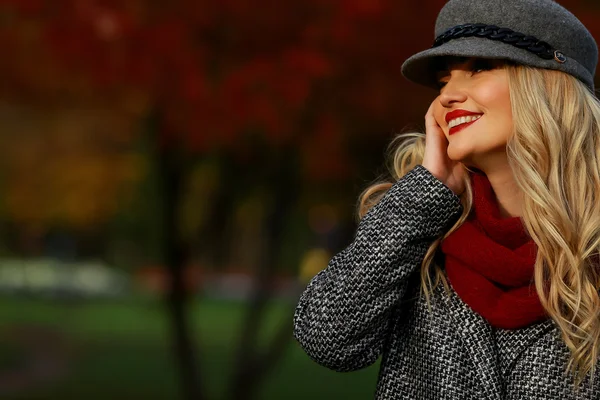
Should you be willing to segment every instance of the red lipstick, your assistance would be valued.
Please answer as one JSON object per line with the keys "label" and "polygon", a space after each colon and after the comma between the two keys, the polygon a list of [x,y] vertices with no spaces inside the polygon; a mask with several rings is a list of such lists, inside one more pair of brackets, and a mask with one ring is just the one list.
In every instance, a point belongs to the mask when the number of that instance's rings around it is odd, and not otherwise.
{"label": "red lipstick", "polygon": [[[444,120],[448,123],[452,120],[457,118],[475,115],[482,115],[481,113],[477,113],[465,110],[460,109],[447,113]],[[454,134],[464,129],[469,126],[478,121],[478,119],[467,123],[461,124],[449,129],[449,135]]]}
{"label": "red lipstick", "polygon": [[476,115],[481,115],[483,114],[460,109],[458,109],[447,113],[445,119],[446,123],[448,123],[453,119],[454,119],[467,116]]}

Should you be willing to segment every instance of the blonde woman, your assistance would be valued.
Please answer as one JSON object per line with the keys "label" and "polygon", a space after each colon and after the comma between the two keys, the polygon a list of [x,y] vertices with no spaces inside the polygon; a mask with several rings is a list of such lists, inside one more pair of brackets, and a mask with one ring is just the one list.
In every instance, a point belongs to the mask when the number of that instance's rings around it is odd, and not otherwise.
{"label": "blonde woman", "polygon": [[600,104],[594,93],[594,77],[599,52],[592,36],[576,17],[553,0],[450,0],[438,15],[434,46],[409,58],[402,67],[404,77],[439,91],[426,114],[426,134],[405,134],[395,139],[391,182],[373,185],[360,197],[360,223],[354,241],[307,285],[294,315],[294,335],[311,359],[336,371],[351,371],[366,367],[382,357],[375,399],[600,399],[599,365],[600,327]]}

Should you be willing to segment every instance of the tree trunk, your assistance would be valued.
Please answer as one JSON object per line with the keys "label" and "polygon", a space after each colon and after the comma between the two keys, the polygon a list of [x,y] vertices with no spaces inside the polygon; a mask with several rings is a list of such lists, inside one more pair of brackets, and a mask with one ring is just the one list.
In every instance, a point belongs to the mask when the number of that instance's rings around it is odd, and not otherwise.
{"label": "tree trunk", "polygon": [[184,269],[186,262],[186,256],[179,229],[177,210],[180,204],[182,176],[184,172],[183,165],[172,147],[168,146],[157,149],[158,160],[157,165],[162,201],[162,225],[165,233],[164,238],[164,261],[169,275],[169,284],[166,299],[171,325],[173,354],[179,369],[184,400],[205,400],[201,390],[200,369],[196,362],[194,346],[190,336],[190,328],[187,316],[188,297],[184,277]]}
{"label": "tree trunk", "polygon": [[277,270],[278,255],[283,243],[286,219],[297,202],[299,190],[298,166],[295,162],[296,154],[293,146],[281,151],[272,164],[268,178],[274,194],[274,200],[273,208],[267,217],[267,246],[259,260],[254,281],[254,288],[245,317],[240,340],[236,357],[236,364],[230,385],[229,400],[249,400],[254,399],[267,374],[283,355],[284,351],[292,336],[291,325],[291,320],[282,321],[281,326],[269,343],[269,347],[264,351],[258,351],[258,331],[264,319],[267,304],[271,297],[270,285]]}

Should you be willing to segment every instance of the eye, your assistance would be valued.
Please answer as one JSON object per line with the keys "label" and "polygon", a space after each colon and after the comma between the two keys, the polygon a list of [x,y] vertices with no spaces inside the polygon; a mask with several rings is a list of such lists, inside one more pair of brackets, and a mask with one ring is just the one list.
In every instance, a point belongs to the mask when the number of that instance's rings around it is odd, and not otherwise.
{"label": "eye", "polygon": [[474,73],[480,73],[478,72],[488,71],[493,69],[497,67],[495,65],[491,60],[483,59],[476,59],[473,63],[471,67],[471,71]]}
{"label": "eye", "polygon": [[449,72],[445,71],[439,71],[437,75],[437,81],[436,81],[438,89],[440,90],[445,86],[446,86],[449,80],[450,80],[450,76]]}

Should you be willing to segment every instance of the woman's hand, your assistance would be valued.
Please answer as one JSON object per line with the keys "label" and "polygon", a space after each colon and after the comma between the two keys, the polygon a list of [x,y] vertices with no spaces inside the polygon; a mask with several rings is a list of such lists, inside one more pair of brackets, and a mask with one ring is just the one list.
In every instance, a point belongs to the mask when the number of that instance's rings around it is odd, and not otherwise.
{"label": "woman's hand", "polygon": [[430,106],[425,117],[426,133],[426,145],[424,157],[422,164],[433,175],[451,189],[457,195],[461,195],[465,189],[464,180],[468,172],[462,163],[450,159],[447,154],[448,142],[441,128],[435,119],[433,113],[434,103],[439,100],[436,98]]}

